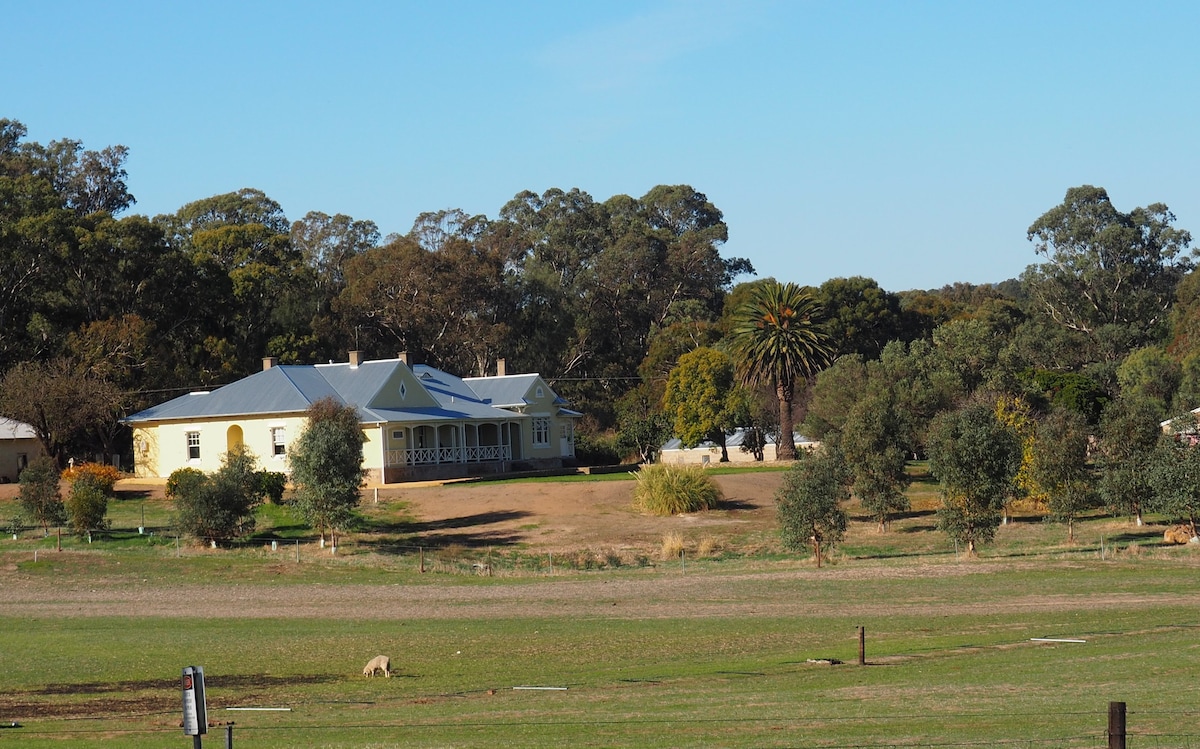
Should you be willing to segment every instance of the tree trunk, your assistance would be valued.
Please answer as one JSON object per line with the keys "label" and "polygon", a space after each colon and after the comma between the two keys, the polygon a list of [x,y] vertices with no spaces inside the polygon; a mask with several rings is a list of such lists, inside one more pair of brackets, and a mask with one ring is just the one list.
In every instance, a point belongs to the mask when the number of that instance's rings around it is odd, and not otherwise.
{"label": "tree trunk", "polygon": [[975,543],[974,538],[967,540],[967,555],[969,558],[973,558],[976,556]]}
{"label": "tree trunk", "polygon": [[790,381],[780,381],[776,388],[779,407],[780,436],[777,445],[777,461],[796,460],[796,449],[794,441],[794,427],[792,407],[792,402],[794,394],[794,384]]}
{"label": "tree trunk", "polygon": [[1068,542],[1073,545],[1075,541],[1073,531],[1073,517],[1068,517]]}
{"label": "tree trunk", "polygon": [[814,537],[813,539],[816,558],[817,566],[820,569],[822,565],[822,557],[820,540]]}

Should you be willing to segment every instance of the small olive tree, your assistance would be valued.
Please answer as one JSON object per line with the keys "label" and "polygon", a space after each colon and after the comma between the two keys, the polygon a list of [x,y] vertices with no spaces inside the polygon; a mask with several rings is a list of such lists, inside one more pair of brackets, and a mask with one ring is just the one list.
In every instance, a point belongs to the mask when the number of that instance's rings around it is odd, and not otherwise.
{"label": "small olive tree", "polygon": [[894,513],[907,511],[910,506],[905,490],[910,482],[906,470],[906,455],[903,432],[890,393],[881,391],[864,398],[851,408],[843,428],[841,443],[853,484],[853,492],[859,499],[863,508],[876,521],[879,533],[886,530]]}
{"label": "small olive tree", "polygon": [[1088,447],[1090,436],[1086,419],[1077,412],[1056,408],[1039,425],[1034,444],[1032,467],[1033,478],[1048,493],[1048,505],[1053,519],[1068,523],[1068,542],[1074,543],[1074,522],[1079,514],[1096,506],[1099,501],[1092,472],[1088,462]]}
{"label": "small olive tree", "polygon": [[1164,435],[1151,456],[1150,483],[1154,492],[1148,509],[1166,516],[1170,522],[1186,524],[1193,538],[1197,535],[1197,519],[1200,515],[1200,449],[1189,444],[1183,440]]}
{"label": "small olive tree", "polygon": [[828,435],[823,446],[810,453],[801,452],[797,460],[785,475],[781,486],[775,495],[781,531],[781,540],[786,548],[794,550],[812,548],[819,568],[826,551],[840,542],[846,531],[849,518],[840,504],[849,499],[848,485],[850,477],[840,450],[829,438],[837,435]]}
{"label": "small olive tree", "polygon": [[362,446],[365,439],[360,426],[357,410],[353,405],[343,405],[330,397],[314,402],[307,412],[308,424],[292,446],[290,461],[295,489],[294,505],[305,521],[318,530],[323,541],[327,532],[332,543],[336,548],[338,530],[346,528],[353,518],[353,512],[360,499],[360,490],[364,477]]}
{"label": "small olive tree", "polygon": [[35,522],[42,526],[43,531],[47,533],[50,525],[60,525],[67,519],[60,491],[60,475],[55,461],[47,456],[41,456],[30,462],[20,474],[19,478],[20,488],[19,500],[24,513]]}
{"label": "small olive tree", "polygon": [[943,502],[938,512],[938,527],[956,540],[965,544],[969,555],[976,555],[978,544],[990,541],[999,527],[1004,500],[1011,492],[1022,458],[1022,444],[1016,433],[997,419],[993,408],[977,403],[952,412],[942,413],[931,425],[928,441],[931,473],[940,480]]}

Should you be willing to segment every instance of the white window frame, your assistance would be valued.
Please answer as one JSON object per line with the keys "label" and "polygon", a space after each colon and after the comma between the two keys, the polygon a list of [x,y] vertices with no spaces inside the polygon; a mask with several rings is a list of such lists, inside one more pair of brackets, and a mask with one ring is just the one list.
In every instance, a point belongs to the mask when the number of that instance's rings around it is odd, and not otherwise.
{"label": "white window frame", "polygon": [[286,456],[287,449],[286,444],[286,427],[282,426],[277,426],[270,429],[273,456],[277,458],[282,458]]}
{"label": "white window frame", "polygon": [[532,444],[536,447],[546,447],[550,446],[550,418],[546,416],[533,417],[531,426]]}
{"label": "white window frame", "polygon": [[199,462],[201,458],[201,435],[200,431],[186,431],[185,436],[186,454],[189,462]]}

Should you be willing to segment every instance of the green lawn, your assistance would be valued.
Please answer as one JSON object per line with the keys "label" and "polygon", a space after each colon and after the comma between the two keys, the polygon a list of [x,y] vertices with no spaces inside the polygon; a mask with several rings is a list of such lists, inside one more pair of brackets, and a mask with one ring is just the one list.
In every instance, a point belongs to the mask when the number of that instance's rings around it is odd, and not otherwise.
{"label": "green lawn", "polygon": [[[812,616],[596,617],[344,621],[337,618],[299,619],[122,618],[118,617],[18,618],[0,616],[0,720],[19,719],[24,727],[1,735],[35,747],[160,746],[187,740],[179,733],[178,668],[202,664],[208,676],[210,721],[235,721],[239,745],[260,747],[503,746],[865,746],[977,741],[990,745],[1055,740],[1048,746],[1099,747],[1109,700],[1130,703],[1130,728],[1142,735],[1187,732],[1198,694],[1200,609],[1188,595],[1200,561],[1186,549],[1168,558],[1027,562],[945,577],[900,564],[872,569],[873,563],[845,564],[806,584],[747,566],[696,568],[731,605],[802,595]],[[405,643],[394,653],[396,678],[366,680],[349,668],[382,642]],[[111,582],[115,562],[69,570],[42,562],[17,562],[20,575],[67,574]],[[372,570],[342,564],[341,585],[379,582]],[[267,573],[233,563],[239,584],[269,584]],[[641,572],[604,572],[582,576],[581,584],[601,586]],[[856,666],[856,626],[866,626],[868,667]],[[471,579],[468,584],[526,589],[521,579]],[[177,564],[209,579],[217,570],[185,558]],[[291,712],[228,712],[227,707],[289,707]],[[1086,639],[1084,644],[1030,642],[1033,637]],[[809,663],[809,658],[843,660],[841,666]],[[562,687],[566,690],[518,690],[520,686]]]}
{"label": "green lawn", "polygon": [[[880,747],[884,746],[1103,747],[1108,702],[1128,702],[1132,748],[1200,746],[1200,729],[1194,727],[1200,695],[1200,608],[1192,591],[1200,569],[1200,548],[1160,546],[1161,530],[1094,515],[1079,523],[1077,544],[1067,545],[1064,527],[1019,515],[975,561],[955,556],[953,544],[933,529],[936,486],[919,480],[910,490],[914,508],[882,535],[860,517],[831,565],[818,572],[806,561],[775,551],[587,571],[522,566],[521,550],[497,551],[491,560],[507,573],[485,578],[429,553],[429,573],[418,572],[415,555],[359,544],[334,557],[304,545],[298,562],[289,543],[308,534],[283,508],[265,507],[259,521],[263,538],[279,539],[215,552],[182,547],[160,534],[169,521],[169,504],[148,499],[144,504],[146,535],[131,529],[142,523],[143,500],[126,498],[110,506],[116,537],[93,543],[64,537],[64,554],[36,530],[0,544],[0,725],[19,720],[21,728],[0,728],[0,747],[186,747],[180,721],[179,671],[185,665],[205,666],[211,722],[235,722],[236,745],[244,747]],[[262,589],[310,598],[331,586],[395,586],[399,594],[429,586],[464,589],[514,602],[506,616],[345,618],[333,607],[317,618],[150,617],[40,614],[16,616],[2,606],[5,586],[53,590],[57,580],[82,589],[203,584],[239,594]],[[565,586],[602,598],[624,583],[650,580],[652,593],[597,614],[558,604]],[[701,585],[705,613],[671,613],[673,579]],[[390,503],[384,513],[367,517],[373,528],[403,538],[404,503]],[[386,642],[396,678],[364,679],[357,671]],[[856,665],[858,626],[866,627],[868,666]],[[1031,638],[1084,639],[1084,643],[1035,643]],[[206,743],[224,741],[224,727],[215,725]],[[286,711],[231,711],[231,707],[290,708]],[[551,612],[536,618],[521,613],[523,606]]]}

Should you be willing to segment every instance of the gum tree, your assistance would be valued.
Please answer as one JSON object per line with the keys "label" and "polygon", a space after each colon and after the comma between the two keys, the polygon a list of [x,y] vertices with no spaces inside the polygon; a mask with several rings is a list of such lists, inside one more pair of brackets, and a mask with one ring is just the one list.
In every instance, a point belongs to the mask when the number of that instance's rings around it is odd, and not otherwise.
{"label": "gum tree", "polygon": [[314,402],[307,412],[308,424],[293,445],[289,459],[295,488],[295,505],[305,521],[318,530],[323,542],[327,533],[333,546],[337,545],[337,533],[353,520],[353,511],[360,501],[360,488],[364,477],[362,445],[365,440],[360,425],[356,407],[344,405],[329,397]]}

